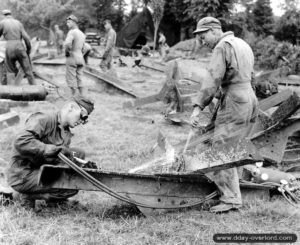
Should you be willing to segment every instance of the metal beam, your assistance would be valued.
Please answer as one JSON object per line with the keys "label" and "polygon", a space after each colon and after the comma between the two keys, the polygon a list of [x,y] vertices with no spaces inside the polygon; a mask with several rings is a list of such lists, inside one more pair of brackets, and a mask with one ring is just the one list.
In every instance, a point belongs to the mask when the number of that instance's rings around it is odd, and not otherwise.
{"label": "metal beam", "polygon": [[135,92],[133,88],[128,84],[123,83],[123,82],[116,77],[110,75],[106,73],[104,73],[100,71],[95,68],[88,66],[86,66],[84,72],[85,74],[91,78],[97,83],[101,82],[103,85],[103,83],[107,84],[128,95],[135,98],[138,97]]}
{"label": "metal beam", "polygon": [[[147,196],[158,196],[165,195],[171,197],[199,198],[199,192],[203,195],[209,194],[215,190],[215,185],[204,176],[199,174],[190,176],[185,175],[179,176],[165,176],[144,175],[114,172],[98,170],[86,169],[88,173],[101,182],[118,193],[123,194],[129,194]],[[98,191],[100,190],[82,177],[73,170],[67,167],[62,166],[42,165],[40,172],[39,185],[49,188],[74,189],[92,191]],[[189,192],[185,192],[188,188]]]}
{"label": "metal beam", "polygon": [[[217,188],[214,183],[208,180],[208,178],[201,174],[189,175],[174,175],[164,176],[142,175],[125,173],[121,173],[86,169],[88,173],[111,189],[120,194],[130,198],[138,202],[160,207],[169,206],[176,206],[200,200],[215,191]],[[91,191],[100,191],[73,170],[67,167],[62,166],[44,165],[40,168],[40,176],[38,184],[47,188],[71,189]],[[270,187],[253,184],[241,183],[242,196],[246,202],[252,202],[258,199],[266,200],[270,198],[269,193]],[[164,212],[167,210],[160,209],[138,208],[146,215],[151,215]]]}
{"label": "metal beam", "polygon": [[155,71],[164,73],[165,71],[165,65],[158,63],[151,62],[147,59],[142,59],[140,65],[142,67],[143,67],[154,70]]}

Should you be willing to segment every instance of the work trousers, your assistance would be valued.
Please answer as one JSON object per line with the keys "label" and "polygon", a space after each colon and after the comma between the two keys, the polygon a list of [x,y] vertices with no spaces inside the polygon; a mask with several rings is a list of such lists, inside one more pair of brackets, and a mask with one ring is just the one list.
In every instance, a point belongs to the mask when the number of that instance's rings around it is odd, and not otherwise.
{"label": "work trousers", "polygon": [[63,41],[61,40],[57,41],[56,44],[57,54],[59,55],[63,53]]}
{"label": "work trousers", "polygon": [[11,40],[13,41],[7,41],[6,53],[5,60],[5,65],[7,72],[16,74],[15,75],[15,77],[18,73],[18,70],[16,64],[17,60],[18,61],[26,76],[30,85],[34,85],[35,84],[34,75],[32,70],[32,66],[30,62],[29,58],[23,45],[21,41],[17,41]]}
{"label": "work trousers", "polygon": [[70,88],[74,90],[79,89],[83,87],[83,72],[84,66],[82,65],[77,65],[72,62],[68,62],[67,60],[66,67],[66,78],[67,84]]}
{"label": "work trousers", "polygon": [[104,60],[103,58],[100,64],[100,68],[102,69],[102,71],[106,72],[106,71],[111,69],[112,67],[112,51],[111,54],[110,52]]}
{"label": "work trousers", "polygon": [[[78,190],[59,189],[49,188],[38,185],[38,183],[40,175],[40,169],[34,169],[26,175],[23,179],[22,183],[20,184],[15,185],[11,186],[12,188],[18,192],[26,195],[31,199],[40,199],[52,202],[56,202],[63,201],[77,194]],[[75,156],[79,157],[79,158],[83,159],[85,158],[85,154],[82,150],[75,148],[71,148],[71,150],[75,152]],[[53,176],[49,176],[50,178]]]}
{"label": "work trousers", "polygon": [[[238,145],[239,140],[245,138],[249,133],[252,123],[254,122],[257,115],[257,109],[258,103],[255,95],[249,84],[249,86],[241,87],[235,90],[236,93],[243,93],[244,95],[243,99],[238,99],[234,96],[230,95],[230,93],[226,93],[222,100],[221,106],[218,112],[215,124],[215,133],[212,146],[217,148],[220,144],[226,145],[226,148],[230,149],[230,145],[234,146]],[[239,178],[237,168],[228,169],[217,171],[207,174],[210,179],[215,182],[221,193],[220,201],[225,203],[242,204],[241,192],[239,185]],[[234,134],[237,132],[238,130],[238,134]]]}

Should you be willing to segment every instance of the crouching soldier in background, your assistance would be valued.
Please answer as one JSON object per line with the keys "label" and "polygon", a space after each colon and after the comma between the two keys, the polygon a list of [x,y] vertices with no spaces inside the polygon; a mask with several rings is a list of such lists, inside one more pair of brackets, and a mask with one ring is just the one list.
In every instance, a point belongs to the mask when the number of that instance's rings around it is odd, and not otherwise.
{"label": "crouching soldier in background", "polygon": [[55,165],[61,163],[57,157],[60,152],[67,156],[76,156],[83,159],[85,155],[82,150],[69,148],[71,141],[72,134],[70,129],[87,122],[88,115],[93,111],[95,105],[91,101],[77,94],[72,100],[65,103],[59,111],[55,113],[48,113],[38,112],[31,115],[25,122],[25,126],[17,135],[14,141],[11,162],[7,172],[7,180],[9,185],[17,192],[14,196],[24,206],[34,208],[35,200],[44,200],[48,203],[64,202],[68,198],[77,194],[78,190],[48,189],[38,185],[39,169],[43,164],[51,164]]}

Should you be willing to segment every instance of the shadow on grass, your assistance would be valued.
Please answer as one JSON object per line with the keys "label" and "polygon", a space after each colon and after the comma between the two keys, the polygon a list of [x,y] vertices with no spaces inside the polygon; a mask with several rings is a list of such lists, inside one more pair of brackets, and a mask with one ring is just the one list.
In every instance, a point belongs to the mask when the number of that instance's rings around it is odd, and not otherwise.
{"label": "shadow on grass", "polygon": [[136,206],[132,205],[115,205],[110,207],[104,211],[102,217],[103,219],[107,219],[107,218],[116,220],[117,219],[124,218],[141,217],[145,217],[144,215]]}

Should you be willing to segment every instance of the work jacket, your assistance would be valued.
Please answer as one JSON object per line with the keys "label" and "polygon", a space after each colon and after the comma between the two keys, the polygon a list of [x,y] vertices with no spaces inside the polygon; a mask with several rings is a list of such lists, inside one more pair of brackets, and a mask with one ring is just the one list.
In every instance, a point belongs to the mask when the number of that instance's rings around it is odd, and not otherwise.
{"label": "work jacket", "polygon": [[0,38],[2,35],[7,42],[7,49],[9,49],[17,47],[24,50],[25,48],[23,44],[22,45],[22,40],[24,40],[27,50],[31,50],[31,46],[30,39],[23,26],[21,22],[15,19],[11,16],[6,16],[0,23]]}
{"label": "work jacket", "polygon": [[114,29],[112,28],[106,33],[105,40],[105,50],[103,56],[103,58],[107,58],[108,56],[112,56],[112,53],[116,43],[116,33]]}
{"label": "work jacket", "polygon": [[[213,51],[210,63],[208,67],[209,74],[211,74],[210,81],[203,84],[204,86],[199,93],[198,97],[193,102],[201,108],[203,108],[209,104],[217,93],[218,89],[220,89],[222,94],[221,101],[215,124],[217,128],[225,124],[229,125],[229,123],[238,124],[246,126],[252,119],[253,122],[257,114],[257,99],[251,86],[251,79],[253,74],[254,56],[250,46],[243,40],[234,36],[232,32],[225,32],[215,47]],[[224,132],[224,135],[228,135],[233,132],[235,127]]]}
{"label": "work jacket", "polygon": [[49,114],[39,112],[30,116],[27,120],[24,127],[16,136],[13,146],[13,151],[9,169],[8,168],[7,176],[8,182],[10,186],[21,184],[23,179],[34,170],[38,169],[42,164],[53,164],[56,159],[53,158],[53,154],[59,146],[69,146],[71,141],[72,134],[69,128],[63,128],[60,121],[60,117],[58,112]]}
{"label": "work jacket", "polygon": [[67,64],[72,65],[84,65],[83,53],[83,49],[85,40],[85,36],[84,33],[79,30],[77,26],[68,31],[68,33],[66,39],[64,43],[66,53],[68,53],[67,58]]}

